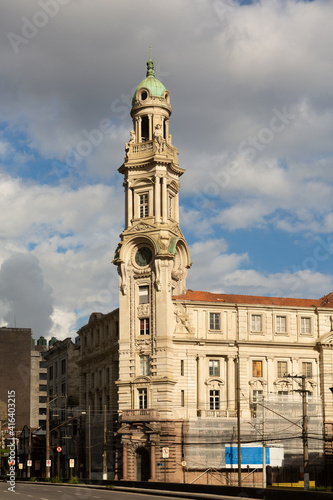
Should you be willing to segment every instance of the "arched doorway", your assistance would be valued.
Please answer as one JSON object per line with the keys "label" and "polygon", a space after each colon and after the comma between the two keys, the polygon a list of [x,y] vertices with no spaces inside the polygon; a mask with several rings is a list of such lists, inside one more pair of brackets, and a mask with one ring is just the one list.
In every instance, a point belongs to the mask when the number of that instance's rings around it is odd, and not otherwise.
{"label": "arched doorway", "polygon": [[148,481],[150,478],[150,455],[147,449],[145,448],[139,448],[136,452],[136,480],[139,481]]}

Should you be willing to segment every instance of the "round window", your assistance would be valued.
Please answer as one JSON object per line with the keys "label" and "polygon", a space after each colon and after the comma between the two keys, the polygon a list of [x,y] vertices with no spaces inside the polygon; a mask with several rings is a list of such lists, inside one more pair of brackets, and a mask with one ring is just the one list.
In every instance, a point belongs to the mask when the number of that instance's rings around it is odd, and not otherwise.
{"label": "round window", "polygon": [[148,95],[149,94],[145,91],[142,91],[141,94],[141,100],[143,100],[147,99]]}
{"label": "round window", "polygon": [[135,261],[138,266],[143,267],[149,265],[152,259],[152,252],[150,248],[146,247],[142,247],[137,250],[135,257]]}

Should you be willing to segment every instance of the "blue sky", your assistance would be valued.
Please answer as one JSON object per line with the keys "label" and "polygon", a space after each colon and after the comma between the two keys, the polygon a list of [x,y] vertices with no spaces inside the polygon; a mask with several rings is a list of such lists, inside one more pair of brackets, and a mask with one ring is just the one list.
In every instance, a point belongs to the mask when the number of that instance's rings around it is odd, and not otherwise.
{"label": "blue sky", "polygon": [[332,260],[333,196],[332,143],[333,121],[333,73],[331,51],[333,40],[333,3],[326,0],[305,1],[287,0],[237,1],[231,0],[171,0],[167,5],[149,0],[145,9],[133,0],[120,2],[80,0],[5,0],[1,14],[0,145],[0,325],[32,327],[35,336],[72,337],[93,311],[107,312],[118,306],[118,276],[111,262],[124,222],[124,198],[121,175],[116,171],[123,161],[125,143],[132,127],[129,112],[134,88],[144,77],[151,43],[157,76],[171,92],[172,113],[170,130],[179,153],[180,165],[187,170],[181,179],[181,227],[190,245],[193,265],[188,275],[188,288],[220,292],[317,298],[333,290]]}

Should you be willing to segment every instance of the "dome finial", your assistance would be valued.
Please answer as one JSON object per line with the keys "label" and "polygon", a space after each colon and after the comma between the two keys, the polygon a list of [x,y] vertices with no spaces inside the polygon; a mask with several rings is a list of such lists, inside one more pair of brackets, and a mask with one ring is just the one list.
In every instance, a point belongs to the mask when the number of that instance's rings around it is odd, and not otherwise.
{"label": "dome finial", "polygon": [[155,77],[154,68],[154,62],[151,57],[152,52],[152,48],[151,43],[149,47],[150,49],[150,58],[148,62],[147,60],[147,70],[146,77],[151,76]]}

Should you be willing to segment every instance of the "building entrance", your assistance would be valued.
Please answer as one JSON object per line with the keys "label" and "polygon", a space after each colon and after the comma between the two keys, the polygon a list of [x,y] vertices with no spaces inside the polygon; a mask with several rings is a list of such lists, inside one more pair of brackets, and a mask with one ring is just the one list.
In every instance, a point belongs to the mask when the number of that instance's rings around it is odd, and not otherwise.
{"label": "building entrance", "polygon": [[150,478],[150,455],[147,449],[143,448],[139,448],[136,452],[136,480],[139,481],[148,481]]}

